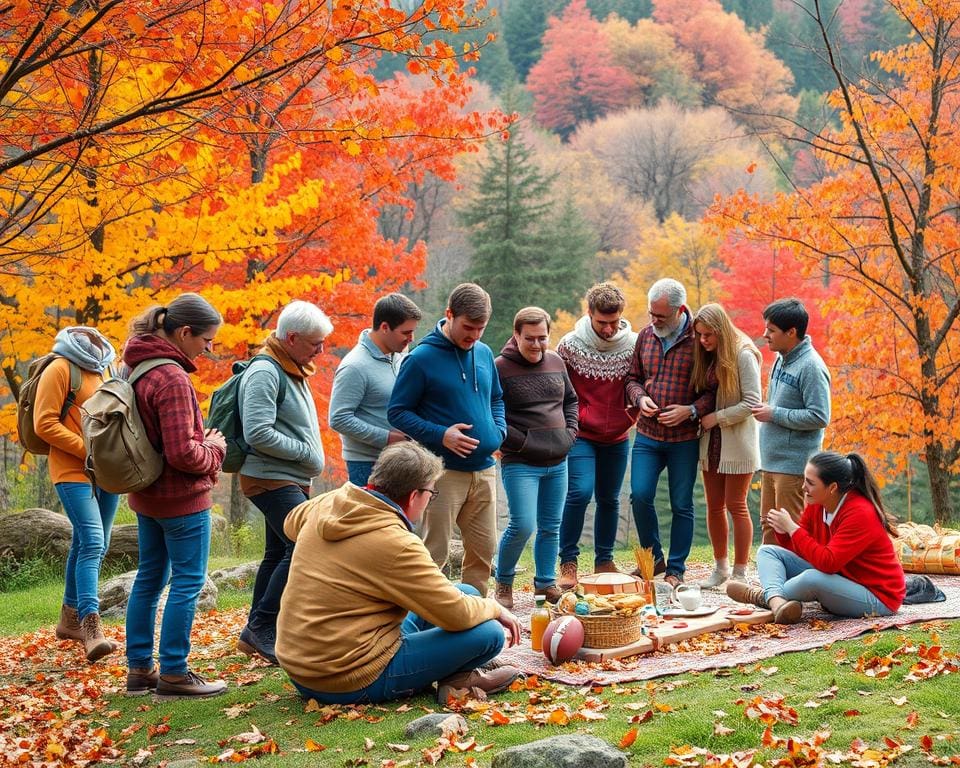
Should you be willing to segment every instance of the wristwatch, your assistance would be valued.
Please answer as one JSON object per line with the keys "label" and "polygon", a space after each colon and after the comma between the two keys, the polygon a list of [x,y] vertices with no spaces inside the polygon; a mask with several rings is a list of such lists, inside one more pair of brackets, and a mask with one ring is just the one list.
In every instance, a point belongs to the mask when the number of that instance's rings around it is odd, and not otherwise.
{"label": "wristwatch", "polygon": [[696,421],[698,418],[698,412],[696,406],[691,404],[689,407],[690,411],[690,421]]}

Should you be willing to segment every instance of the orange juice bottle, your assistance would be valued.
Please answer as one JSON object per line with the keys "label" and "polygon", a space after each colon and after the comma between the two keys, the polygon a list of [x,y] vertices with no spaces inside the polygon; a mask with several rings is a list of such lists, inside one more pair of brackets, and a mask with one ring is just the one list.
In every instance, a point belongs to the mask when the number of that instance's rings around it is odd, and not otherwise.
{"label": "orange juice bottle", "polygon": [[545,597],[539,595],[536,599],[536,606],[531,618],[531,646],[534,651],[542,651],[542,638],[545,630],[550,621],[550,616],[545,604]]}

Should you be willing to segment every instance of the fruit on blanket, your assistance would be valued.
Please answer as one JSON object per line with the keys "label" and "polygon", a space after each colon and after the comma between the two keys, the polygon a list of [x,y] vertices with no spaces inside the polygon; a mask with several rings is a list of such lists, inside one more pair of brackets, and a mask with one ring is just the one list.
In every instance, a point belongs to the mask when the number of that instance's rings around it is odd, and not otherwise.
{"label": "fruit on blanket", "polygon": [[567,614],[573,614],[578,600],[577,595],[573,592],[566,592],[561,597],[557,604],[557,608],[560,613]]}
{"label": "fruit on blanket", "polygon": [[574,658],[583,645],[584,639],[584,629],[582,623],[573,616],[563,616],[550,622],[543,635],[542,646],[543,652],[548,661],[554,665],[559,665]]}

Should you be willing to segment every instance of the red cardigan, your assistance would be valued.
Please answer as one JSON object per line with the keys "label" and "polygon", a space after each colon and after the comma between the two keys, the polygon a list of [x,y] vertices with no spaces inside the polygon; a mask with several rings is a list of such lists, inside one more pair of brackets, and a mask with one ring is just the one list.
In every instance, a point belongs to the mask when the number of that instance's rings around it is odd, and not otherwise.
{"label": "red cardigan", "polygon": [[800,528],[791,536],[776,534],[779,544],[794,552],[822,572],[841,575],[867,588],[894,613],[901,606],[905,593],[905,576],[891,541],[871,501],[856,491],[850,491],[828,527],[823,520],[823,507],[819,505],[807,505],[799,522]]}

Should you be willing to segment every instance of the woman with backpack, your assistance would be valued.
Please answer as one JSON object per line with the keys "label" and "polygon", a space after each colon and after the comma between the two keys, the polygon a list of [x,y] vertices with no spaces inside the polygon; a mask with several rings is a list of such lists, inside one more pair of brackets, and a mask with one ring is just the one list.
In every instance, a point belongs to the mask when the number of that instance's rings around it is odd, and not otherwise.
{"label": "woman with backpack", "polygon": [[[209,550],[211,494],[226,452],[224,437],[217,430],[205,430],[196,393],[188,375],[196,371],[193,359],[210,349],[223,318],[202,296],[184,292],[166,306],[149,308],[132,323],[132,333],[122,355],[133,376],[140,364],[159,359],[169,361],[144,373],[133,382],[137,407],[150,443],[163,455],[164,465],[159,479],[142,490],[128,494],[130,507],[138,514],[139,565],[128,603],[126,617],[127,695],[142,695],[154,690],[160,698],[214,696],[227,690],[224,680],[205,681],[187,667],[191,629],[198,597],[205,582]],[[158,601],[169,577],[170,588],[162,619],[159,647],[159,670],[154,662],[154,634]]]}
{"label": "woman with backpack", "polygon": [[66,563],[64,597],[56,633],[57,638],[78,640],[84,643],[87,661],[94,662],[116,649],[116,644],[104,636],[99,615],[98,584],[101,565],[108,546],[119,497],[94,486],[84,471],[86,456],[81,429],[81,412],[83,404],[104,381],[104,373],[117,354],[108,340],[94,328],[78,326],[63,329],[56,336],[52,351],[54,356],[44,368],[37,381],[33,411],[33,428],[36,435],[49,446],[48,463],[50,478],[73,528],[72,540]]}

